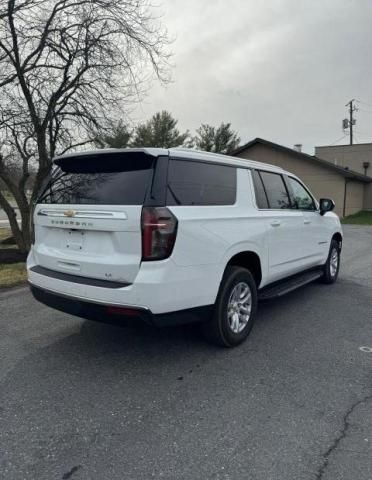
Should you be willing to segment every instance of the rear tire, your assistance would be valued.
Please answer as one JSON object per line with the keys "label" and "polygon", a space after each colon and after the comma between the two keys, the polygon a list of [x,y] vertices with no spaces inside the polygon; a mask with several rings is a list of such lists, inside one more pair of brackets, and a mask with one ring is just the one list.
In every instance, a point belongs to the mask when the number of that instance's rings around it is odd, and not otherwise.
{"label": "rear tire", "polygon": [[244,268],[235,266],[227,267],[222,280],[215,304],[213,314],[210,320],[203,324],[203,333],[208,341],[219,346],[232,347],[242,343],[247,337],[252,329],[256,314],[257,308],[257,287],[254,279],[250,271]]}
{"label": "rear tire", "polygon": [[326,284],[331,284],[335,283],[338,277],[340,266],[340,245],[334,238],[331,242],[328,258],[326,263],[323,268],[323,276],[321,277],[321,281]]}

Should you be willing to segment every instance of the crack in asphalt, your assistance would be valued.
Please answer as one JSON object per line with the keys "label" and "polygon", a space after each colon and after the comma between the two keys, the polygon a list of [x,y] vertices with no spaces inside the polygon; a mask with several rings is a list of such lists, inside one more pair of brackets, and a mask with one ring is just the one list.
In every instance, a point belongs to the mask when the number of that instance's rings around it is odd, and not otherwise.
{"label": "crack in asphalt", "polygon": [[80,465],[78,465],[73,467],[61,477],[63,478],[61,479],[65,480],[70,479],[74,474],[76,472],[82,468],[82,466]]}
{"label": "crack in asphalt", "polygon": [[325,473],[329,464],[329,459],[333,452],[338,448],[340,443],[347,435],[348,430],[350,426],[349,418],[356,408],[372,399],[372,394],[369,394],[352,404],[343,416],[343,426],[338,435],[334,439],[332,443],[325,453],[322,454],[323,462],[318,469],[316,476],[316,480],[322,480]]}

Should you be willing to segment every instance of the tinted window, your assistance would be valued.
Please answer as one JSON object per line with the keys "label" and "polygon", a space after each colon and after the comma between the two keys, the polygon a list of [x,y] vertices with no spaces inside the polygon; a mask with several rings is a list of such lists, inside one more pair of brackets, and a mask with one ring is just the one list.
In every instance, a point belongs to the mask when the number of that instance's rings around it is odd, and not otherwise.
{"label": "tinted window", "polygon": [[274,209],[286,209],[291,208],[290,202],[286,188],[283,179],[281,175],[269,172],[265,172],[261,171],[260,173],[267,196],[269,204],[269,208]]}
{"label": "tinted window", "polygon": [[167,202],[168,205],[229,205],[235,203],[236,195],[236,170],[234,167],[183,160],[171,160],[169,164]]}
{"label": "tinted window", "polygon": [[294,205],[294,208],[305,210],[314,210],[315,208],[313,199],[308,192],[295,178],[287,177],[288,184],[292,194],[294,195],[292,201]]}
{"label": "tinted window", "polygon": [[261,209],[267,209],[268,207],[268,202],[261,178],[258,172],[254,170],[253,169],[252,174],[255,192],[256,200],[257,207]]}
{"label": "tinted window", "polygon": [[68,158],[58,161],[59,165],[54,171],[47,185],[40,196],[39,203],[69,204],[116,205],[141,205],[144,201],[147,188],[151,182],[153,157],[122,154],[102,154],[98,155]]}

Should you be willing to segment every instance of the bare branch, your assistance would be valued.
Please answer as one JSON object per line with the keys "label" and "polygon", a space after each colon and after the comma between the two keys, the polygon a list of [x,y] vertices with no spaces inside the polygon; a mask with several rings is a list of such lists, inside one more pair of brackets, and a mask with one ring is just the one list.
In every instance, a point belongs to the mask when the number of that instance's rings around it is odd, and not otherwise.
{"label": "bare branch", "polygon": [[[168,79],[168,43],[167,34],[153,15],[153,10],[148,0],[3,0],[0,4],[0,150],[5,151],[7,160],[0,167],[0,176],[13,194],[21,210],[22,223],[25,224],[29,210],[29,202],[36,198],[38,189],[51,167],[52,158],[57,152],[62,153],[75,148],[80,148],[92,142],[94,133],[105,128],[109,118],[122,118],[133,103],[141,98],[152,78],[157,77],[165,83]],[[30,201],[27,197],[26,191],[33,170],[35,170],[35,184]],[[13,178],[10,173],[17,164],[17,176]]]}

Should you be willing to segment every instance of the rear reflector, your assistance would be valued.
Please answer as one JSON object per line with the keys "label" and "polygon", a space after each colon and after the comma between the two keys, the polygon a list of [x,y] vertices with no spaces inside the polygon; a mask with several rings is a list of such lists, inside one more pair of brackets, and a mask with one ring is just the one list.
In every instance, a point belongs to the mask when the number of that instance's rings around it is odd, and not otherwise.
{"label": "rear reflector", "polygon": [[161,260],[169,257],[172,252],[176,238],[178,221],[169,209],[162,207],[143,207],[141,220],[142,236],[142,260],[148,261],[151,260]]}
{"label": "rear reflector", "polygon": [[128,307],[113,306],[110,306],[106,307],[106,312],[111,315],[135,316],[139,316],[141,315],[141,311],[137,309],[128,308]]}

